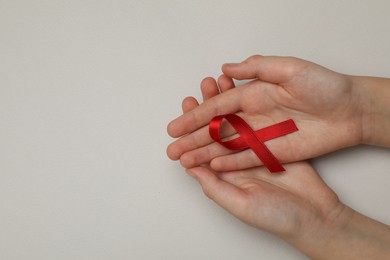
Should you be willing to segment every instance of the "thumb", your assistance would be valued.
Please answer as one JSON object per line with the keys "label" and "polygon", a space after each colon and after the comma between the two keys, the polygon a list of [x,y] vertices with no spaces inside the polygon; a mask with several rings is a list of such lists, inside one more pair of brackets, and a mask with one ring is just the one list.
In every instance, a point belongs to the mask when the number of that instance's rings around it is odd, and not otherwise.
{"label": "thumb", "polygon": [[287,82],[295,76],[299,72],[307,66],[309,62],[295,58],[290,57],[264,56],[256,55],[250,57],[244,61],[240,63],[228,63],[223,65],[222,68],[223,73],[229,77],[234,78],[239,80],[250,79],[257,79],[268,82],[278,84]]}
{"label": "thumb", "polygon": [[237,216],[241,215],[242,209],[245,204],[246,193],[244,191],[232,184],[222,180],[218,177],[216,173],[205,167],[194,167],[196,168],[187,169],[188,174],[197,179],[201,186],[206,196],[228,211]]}

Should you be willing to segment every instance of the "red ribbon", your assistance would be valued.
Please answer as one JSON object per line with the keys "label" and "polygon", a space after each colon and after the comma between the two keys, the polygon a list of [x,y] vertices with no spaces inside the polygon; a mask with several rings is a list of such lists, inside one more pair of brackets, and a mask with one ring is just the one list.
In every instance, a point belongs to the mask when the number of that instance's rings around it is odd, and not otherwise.
{"label": "red ribbon", "polygon": [[[209,125],[209,132],[212,139],[229,149],[234,150],[242,150],[247,148],[251,148],[268,169],[271,173],[285,171],[283,167],[276,157],[269,150],[264,143],[264,142],[299,130],[292,119],[287,120],[256,131],[253,131],[251,127],[240,117],[234,114],[228,114],[226,115],[220,115],[213,118]],[[240,136],[240,137],[227,141],[222,141],[220,137],[220,126],[224,118],[233,126]]]}

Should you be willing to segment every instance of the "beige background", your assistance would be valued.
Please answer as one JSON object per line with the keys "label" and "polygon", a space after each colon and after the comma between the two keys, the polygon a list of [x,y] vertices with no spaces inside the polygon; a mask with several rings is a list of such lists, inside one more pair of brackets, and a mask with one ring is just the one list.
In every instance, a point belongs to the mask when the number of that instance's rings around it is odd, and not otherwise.
{"label": "beige background", "polygon": [[[253,54],[292,55],[311,60],[343,73],[390,77],[390,1],[367,1],[346,0],[318,1],[306,0],[200,1],[91,1],[34,1],[0,0],[0,259],[226,259],[306,259],[300,253],[271,235],[246,226],[205,198],[196,182],[186,175],[177,162],[170,162],[165,155],[165,147],[171,141],[165,130],[167,122],[179,114],[181,98],[188,95],[200,96],[198,84],[204,76],[219,76],[221,63],[240,61]],[[314,164],[328,183],[349,206],[390,225],[390,150],[363,146],[334,153],[315,160]]]}

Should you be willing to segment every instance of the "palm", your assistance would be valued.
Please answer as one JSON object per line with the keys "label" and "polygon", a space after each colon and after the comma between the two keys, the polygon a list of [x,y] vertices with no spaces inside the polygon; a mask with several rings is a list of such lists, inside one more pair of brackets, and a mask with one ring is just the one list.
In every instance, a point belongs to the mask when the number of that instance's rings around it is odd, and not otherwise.
{"label": "palm", "polygon": [[[287,70],[279,73],[279,78],[275,76],[258,76],[266,79],[255,79],[239,88],[235,88],[213,97],[197,108],[178,119],[173,124],[173,133],[176,126],[188,134],[171,145],[172,157],[180,157],[182,163],[185,167],[190,168],[211,161],[211,166],[217,170],[232,170],[243,169],[261,165],[261,161],[257,158],[251,150],[245,150],[237,153],[226,149],[218,144],[213,142],[208,135],[207,124],[214,115],[225,113],[237,113],[247,121],[254,130],[292,118],[299,128],[298,132],[268,141],[267,145],[274,155],[283,162],[291,162],[314,157],[340,148],[358,143],[361,136],[361,122],[358,104],[353,90],[346,77],[311,63],[293,59],[278,70]],[[235,133],[232,128],[224,127],[223,134],[227,136]]]}
{"label": "palm", "polygon": [[263,229],[281,236],[289,237],[295,235],[302,235],[299,233],[308,230],[302,229],[302,225],[316,227],[318,219],[323,219],[327,216],[341,204],[336,195],[321,179],[313,168],[307,162],[301,162],[285,165],[287,171],[283,174],[277,175],[270,175],[265,168],[261,167],[238,171],[219,173],[216,174],[205,168],[199,167],[191,170],[196,171],[196,177],[200,182],[207,196],[208,196],[234,215],[250,225]]}

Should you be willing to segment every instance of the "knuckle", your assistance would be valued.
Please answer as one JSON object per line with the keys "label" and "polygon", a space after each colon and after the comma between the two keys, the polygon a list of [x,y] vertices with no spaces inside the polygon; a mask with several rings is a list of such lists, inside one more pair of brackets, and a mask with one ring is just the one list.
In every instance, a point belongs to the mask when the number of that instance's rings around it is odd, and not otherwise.
{"label": "knuckle", "polygon": [[180,158],[180,162],[183,167],[186,168],[191,168],[194,164],[195,166],[195,161],[193,157],[193,156],[188,155],[188,153],[184,153]]}
{"label": "knuckle", "polygon": [[258,55],[253,55],[251,56],[244,61],[244,63],[249,64],[256,63],[264,56]]}

